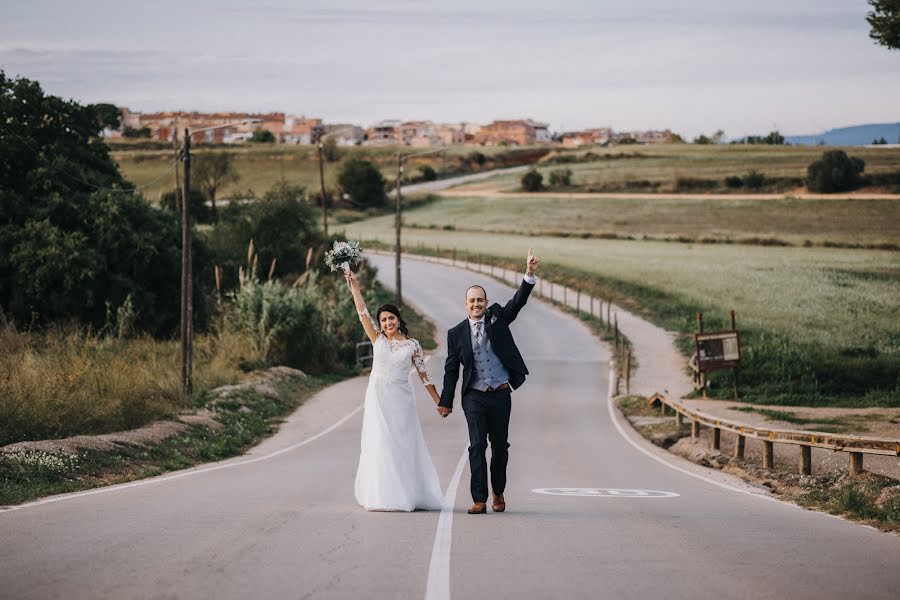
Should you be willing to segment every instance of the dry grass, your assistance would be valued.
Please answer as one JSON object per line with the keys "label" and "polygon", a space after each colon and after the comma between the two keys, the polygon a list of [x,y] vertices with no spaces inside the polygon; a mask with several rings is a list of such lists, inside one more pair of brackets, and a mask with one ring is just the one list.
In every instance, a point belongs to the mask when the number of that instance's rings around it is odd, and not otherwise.
{"label": "dry grass", "polygon": [[[161,341],[146,337],[128,340],[106,338],[76,328],[52,330],[42,334],[17,331],[12,324],[5,324],[0,335],[0,445],[22,440],[63,437],[68,435],[105,432],[131,428],[174,413],[187,406],[180,396],[179,346],[176,341]],[[222,384],[236,381],[240,376],[240,361],[257,361],[258,357],[248,355],[252,346],[235,334],[223,333],[199,336],[195,340],[195,390],[199,392]]]}
{"label": "dry grass", "polygon": [[[205,153],[226,151],[233,156],[234,165],[241,178],[238,182],[229,184],[219,191],[219,197],[226,198],[249,191],[259,196],[281,180],[293,185],[300,185],[315,193],[320,187],[317,152],[313,146],[287,145],[246,145],[213,148],[201,146],[194,149],[193,156],[201,156]],[[126,179],[139,186],[155,180],[169,168],[172,176],[163,176],[161,180],[143,190],[144,197],[155,202],[161,194],[171,191],[175,186],[174,163],[174,150],[129,150],[127,145],[116,147],[112,155]],[[396,157],[398,150],[405,154],[418,150],[410,147],[354,147],[340,149],[342,162],[324,164],[325,186],[330,189],[336,186],[337,175],[344,158],[361,158],[375,162],[389,181],[396,179]],[[477,151],[487,155],[500,154],[508,148],[476,148],[468,146],[448,147],[447,164],[451,163],[456,157]],[[440,155],[412,159],[406,163],[406,174],[415,173],[420,165],[430,164],[439,171],[443,170],[444,158]]]}

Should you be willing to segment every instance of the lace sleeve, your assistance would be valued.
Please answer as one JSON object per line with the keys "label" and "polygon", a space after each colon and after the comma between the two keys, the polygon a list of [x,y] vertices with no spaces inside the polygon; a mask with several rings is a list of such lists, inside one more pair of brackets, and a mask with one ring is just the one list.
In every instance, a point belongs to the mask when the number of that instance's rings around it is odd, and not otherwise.
{"label": "lace sleeve", "polygon": [[357,311],[361,322],[365,324],[367,320],[377,334],[380,334],[379,328],[377,323],[371,316],[366,307],[361,311]]}
{"label": "lace sleeve", "polygon": [[412,357],[413,364],[424,386],[434,385],[430,378],[426,368],[424,359],[425,357],[423,349],[417,340],[412,339],[414,346]]}

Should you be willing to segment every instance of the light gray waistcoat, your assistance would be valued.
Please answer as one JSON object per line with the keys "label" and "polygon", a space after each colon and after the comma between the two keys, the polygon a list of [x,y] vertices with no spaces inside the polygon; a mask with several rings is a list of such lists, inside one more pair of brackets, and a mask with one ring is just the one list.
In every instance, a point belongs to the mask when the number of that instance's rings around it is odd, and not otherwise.
{"label": "light gray waistcoat", "polygon": [[484,391],[489,387],[496,387],[509,381],[509,373],[492,349],[486,330],[486,325],[482,325],[482,341],[479,345],[470,326],[470,334],[472,342],[474,368],[475,370],[470,381],[470,387],[477,390]]}

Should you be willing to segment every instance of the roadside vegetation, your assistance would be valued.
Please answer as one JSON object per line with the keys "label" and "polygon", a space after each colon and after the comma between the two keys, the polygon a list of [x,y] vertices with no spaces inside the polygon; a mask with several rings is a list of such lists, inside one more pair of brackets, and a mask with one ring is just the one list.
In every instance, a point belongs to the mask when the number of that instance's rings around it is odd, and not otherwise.
{"label": "roadside vegetation", "polygon": [[[829,513],[870,524],[883,530],[900,532],[900,483],[892,478],[868,472],[853,478],[845,471],[809,476],[799,475],[793,465],[776,462],[774,470],[764,469],[748,456],[744,461],[709,447],[704,435],[691,446],[689,427],[676,428],[674,417],[660,417],[658,411],[651,408],[645,398],[638,396],[626,396],[617,399],[617,405],[626,417],[633,419],[632,426],[640,433],[653,442],[707,467],[716,468],[764,486],[781,498],[804,507]],[[791,418],[788,411],[772,411],[776,419]],[[746,410],[758,410],[748,406]],[[817,426],[815,430],[824,430]],[[807,423],[796,423],[801,426]]]}
{"label": "roadside vegetation", "polygon": [[[116,166],[99,134],[109,112],[46,95],[35,81],[7,78],[0,70],[0,111],[7,116],[0,143],[0,446],[32,442],[51,444],[60,438],[132,430],[163,419],[171,424],[199,413],[214,413],[214,420],[156,444],[119,444],[95,454],[0,451],[0,503],[123,480],[238,453],[275,427],[276,421],[322,385],[356,373],[356,343],[365,338],[342,278],[327,271],[321,256],[334,240],[319,229],[318,215],[301,188],[278,181],[251,204],[231,203],[215,212],[205,204],[235,178],[230,160],[214,154],[196,170],[203,177],[190,203],[199,224],[193,235],[194,390],[187,398],[181,393],[178,331],[180,287],[180,200],[169,179],[164,201],[154,208]],[[302,370],[307,376],[299,389],[264,397],[248,396],[242,407],[209,399],[219,386],[240,383],[256,371],[282,365]],[[390,297],[374,280],[374,272],[363,266],[359,274],[373,307]],[[409,310],[409,320],[426,349],[435,347],[430,327]]]}
{"label": "roadside vegetation", "polygon": [[[900,308],[894,300],[900,273],[895,252],[822,248],[802,248],[674,244],[660,242],[530,237],[527,242],[542,251],[544,277],[624,306],[671,331],[679,332],[678,343],[686,358],[691,352],[696,312],[703,312],[706,330],[725,329],[728,309],[736,309],[743,359],[740,376],[741,398],[756,404],[823,406],[900,406]],[[455,256],[514,265],[521,238],[513,234],[477,234],[453,230],[407,230],[403,237],[410,251]],[[390,246],[394,237],[389,223],[375,219],[346,226],[352,236]],[[711,395],[730,394],[730,373],[713,373]],[[480,253],[464,253],[466,248],[479,248]]]}

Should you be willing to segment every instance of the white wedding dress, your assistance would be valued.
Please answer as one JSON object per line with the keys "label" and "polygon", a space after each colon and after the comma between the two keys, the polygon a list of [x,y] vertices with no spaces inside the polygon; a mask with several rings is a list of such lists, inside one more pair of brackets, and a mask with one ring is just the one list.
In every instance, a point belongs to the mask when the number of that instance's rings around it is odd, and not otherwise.
{"label": "white wedding dress", "polygon": [[360,457],[355,483],[355,496],[360,505],[370,511],[412,511],[417,509],[438,510],[442,509],[442,496],[438,476],[423,437],[410,378],[410,366],[415,367],[423,384],[431,384],[425,367],[423,350],[417,340],[411,339],[390,341],[380,332],[373,344],[373,363],[365,398]]}

